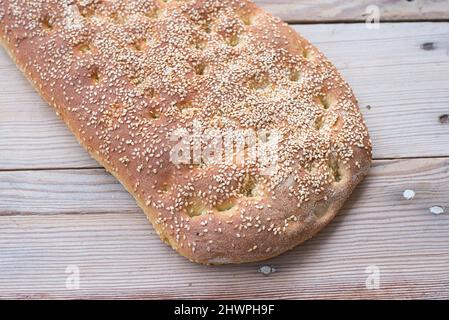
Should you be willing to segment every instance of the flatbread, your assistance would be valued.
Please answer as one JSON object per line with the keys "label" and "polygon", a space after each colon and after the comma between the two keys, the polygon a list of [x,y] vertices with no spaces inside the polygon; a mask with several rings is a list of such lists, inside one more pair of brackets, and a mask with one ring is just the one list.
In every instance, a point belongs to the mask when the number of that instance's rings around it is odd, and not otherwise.
{"label": "flatbread", "polygon": [[[366,174],[371,162],[371,145],[368,132],[352,91],[336,69],[320,51],[286,24],[245,0],[158,1],[154,0],[107,1],[39,0],[1,0],[0,5],[0,36],[2,44],[42,97],[53,107],[87,151],[122,183],[135,198],[162,239],[182,255],[195,262],[206,264],[240,263],[264,260],[281,254],[310,238],[331,221],[356,186]],[[243,133],[257,137],[256,143],[226,144],[226,134]],[[215,157],[205,157],[204,150],[215,149]],[[265,145],[269,151],[266,162],[260,152]],[[215,139],[221,132],[223,139]]]}

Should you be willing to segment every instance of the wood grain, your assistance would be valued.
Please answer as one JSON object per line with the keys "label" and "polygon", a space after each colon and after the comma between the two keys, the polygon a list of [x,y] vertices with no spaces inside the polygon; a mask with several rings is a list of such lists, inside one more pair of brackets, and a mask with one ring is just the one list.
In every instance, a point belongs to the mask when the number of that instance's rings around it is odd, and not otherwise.
{"label": "wood grain", "polygon": [[357,1],[339,0],[322,0],[318,1],[306,0],[255,0],[255,2],[270,12],[289,22],[305,23],[320,22],[353,21],[366,21],[367,16],[372,6],[377,6],[379,9],[381,21],[404,21],[411,20],[415,21],[426,20],[449,20],[449,0],[361,0]]}
{"label": "wood grain", "polygon": [[[193,264],[178,255],[160,241],[132,199],[115,180],[102,170],[67,170],[16,172],[0,172],[0,298],[290,298],[422,298],[449,299],[449,248],[447,243],[449,231],[449,159],[428,159],[375,161],[369,176],[357,190],[340,214],[326,229],[312,240],[290,252],[268,262],[238,266],[206,267]],[[376,265],[380,270],[380,289],[368,290],[365,285],[367,266]],[[76,265],[80,271],[80,290],[66,289],[66,267]],[[278,271],[267,277],[259,273],[258,269],[265,265],[273,266]],[[429,208],[436,205],[443,207],[447,213],[438,216],[430,214]],[[412,200],[405,200],[402,195],[405,189],[414,189],[417,196]]]}
{"label": "wood grain", "polygon": [[[338,217],[315,238],[292,251],[268,262],[238,266],[204,267],[189,263],[161,242],[131,197],[116,180],[99,167],[76,142],[65,126],[39,97],[4,53],[0,49],[0,298],[244,298],[418,298],[449,299],[449,157],[449,125],[443,116],[449,113],[449,22],[423,23],[380,23],[380,29],[368,29],[364,23],[348,24],[297,25],[296,29],[320,47],[337,66],[355,90],[373,139],[375,162],[369,176],[350,199]],[[287,21],[300,23],[365,21],[368,6],[377,5],[383,21],[430,20],[449,21],[449,0],[363,0],[359,1],[325,0],[319,2],[298,0],[257,0],[260,5]],[[81,274],[80,290],[66,289],[67,266],[78,266]],[[368,265],[380,268],[380,289],[368,290],[365,285]],[[267,277],[257,271],[264,265],[274,266],[277,272]],[[408,188],[417,192],[414,200],[405,200],[402,194]],[[433,206],[441,206],[446,214],[432,215],[428,209]],[[416,157],[421,159],[386,159]]]}
{"label": "wood grain", "polygon": [[[340,25],[311,25],[295,26],[296,30],[310,39],[323,50],[342,72],[354,89],[358,98],[374,143],[374,157],[378,159],[391,158],[449,156],[449,146],[448,142],[449,125],[440,123],[439,116],[449,113],[449,23],[403,23],[399,24],[383,24],[380,30],[368,30],[362,24]],[[0,58],[0,169],[73,168],[92,168],[98,166],[76,142],[70,133],[48,105],[43,102],[12,63],[1,50]]]}

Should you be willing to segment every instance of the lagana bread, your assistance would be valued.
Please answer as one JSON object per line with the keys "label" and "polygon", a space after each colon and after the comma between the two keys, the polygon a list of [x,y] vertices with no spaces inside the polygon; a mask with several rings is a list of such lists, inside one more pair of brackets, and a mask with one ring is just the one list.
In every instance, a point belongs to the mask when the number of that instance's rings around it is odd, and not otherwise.
{"label": "lagana bread", "polygon": [[[2,44],[38,92],[56,111],[87,151],[123,184],[140,205],[162,240],[188,259],[203,264],[223,264],[259,261],[279,255],[310,238],[329,223],[367,172],[371,161],[371,145],[368,132],[352,91],[336,69],[319,50],[286,24],[246,0],[196,0],[184,1],[130,0],[126,1],[84,0],[0,0],[0,35]],[[239,145],[225,138],[243,134],[256,138]],[[265,162],[259,150],[268,150]]]}

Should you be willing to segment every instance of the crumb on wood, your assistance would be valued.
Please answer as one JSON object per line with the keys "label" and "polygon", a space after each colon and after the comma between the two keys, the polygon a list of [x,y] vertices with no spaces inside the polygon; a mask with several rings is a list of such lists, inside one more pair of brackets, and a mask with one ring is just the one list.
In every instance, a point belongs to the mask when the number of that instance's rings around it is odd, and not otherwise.
{"label": "crumb on wood", "polygon": [[444,213],[444,209],[442,207],[438,206],[434,206],[429,209],[431,213],[436,215],[440,215]]}
{"label": "crumb on wood", "polygon": [[259,270],[259,272],[266,276],[270,275],[271,274],[276,272],[276,269],[274,267],[270,266],[262,266]]}
{"label": "crumb on wood", "polygon": [[412,190],[408,189],[403,192],[403,197],[407,200],[412,200],[415,196],[416,194],[414,190]]}

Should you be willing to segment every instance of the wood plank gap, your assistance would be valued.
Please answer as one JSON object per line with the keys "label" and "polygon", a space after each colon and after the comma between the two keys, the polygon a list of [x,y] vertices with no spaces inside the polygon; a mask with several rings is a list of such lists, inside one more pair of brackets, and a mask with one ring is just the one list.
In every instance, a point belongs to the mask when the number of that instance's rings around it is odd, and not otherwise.
{"label": "wood plank gap", "polygon": [[0,169],[0,172],[23,172],[44,171],[61,171],[88,170],[92,170],[103,169],[105,168],[99,165],[98,166],[94,166],[76,167],[60,167],[62,168],[53,167],[45,168],[47,167],[29,168],[24,168],[4,169]]}
{"label": "wood plank gap", "polygon": [[444,155],[440,156],[428,156],[410,157],[405,156],[403,157],[387,157],[373,158],[374,161],[385,161],[404,160],[410,160],[429,159],[448,159],[449,157],[449,156],[445,156]]}
{"label": "wood plank gap", "polygon": [[[89,170],[105,170],[105,168],[99,165],[99,166],[74,167],[51,168],[44,168],[46,167],[38,168],[24,168],[4,169],[0,169],[0,173],[3,172],[24,172],[47,171],[66,171]],[[400,157],[377,157],[373,158],[373,161],[386,161],[405,160],[409,160],[432,159],[449,159],[449,156],[442,155],[440,156],[429,156],[407,157],[408,156]]]}
{"label": "wood plank gap", "polygon": [[[314,25],[337,24],[366,24],[366,21],[354,20],[334,20],[318,21],[320,20],[315,21],[293,20],[285,20],[290,25]],[[415,19],[388,20],[382,20],[379,22],[380,24],[387,23],[391,24],[412,23],[445,23],[449,22],[449,19],[443,18],[445,19],[429,19],[425,20]]]}

